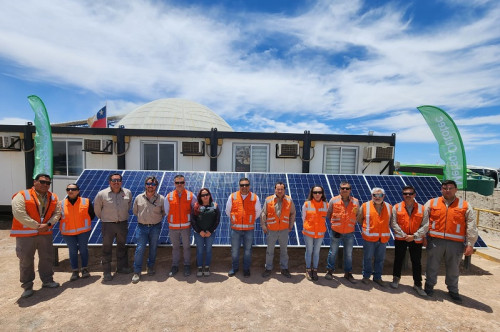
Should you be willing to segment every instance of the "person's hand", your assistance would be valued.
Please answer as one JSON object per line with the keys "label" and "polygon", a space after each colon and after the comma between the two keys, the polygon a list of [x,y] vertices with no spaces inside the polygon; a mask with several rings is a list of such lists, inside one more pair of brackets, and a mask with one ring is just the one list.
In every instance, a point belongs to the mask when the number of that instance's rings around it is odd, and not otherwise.
{"label": "person's hand", "polygon": [[414,235],[407,235],[405,236],[405,240],[406,242],[410,242],[414,241],[414,237],[415,239]]}
{"label": "person's hand", "polygon": [[210,237],[211,235],[212,234],[208,231],[205,231],[205,237]]}
{"label": "person's hand", "polygon": [[205,231],[200,231],[200,233],[199,233],[201,237],[205,237]]}
{"label": "person's hand", "polygon": [[268,230],[266,226],[263,226],[262,229],[265,234],[267,234]]}
{"label": "person's hand", "polygon": [[45,223],[41,223],[43,224],[39,224],[38,229],[41,233],[42,232],[48,231],[49,227],[49,225]]}
{"label": "person's hand", "polygon": [[474,246],[466,246],[464,250],[464,255],[466,256],[470,256],[472,255],[474,250],[473,247]]}

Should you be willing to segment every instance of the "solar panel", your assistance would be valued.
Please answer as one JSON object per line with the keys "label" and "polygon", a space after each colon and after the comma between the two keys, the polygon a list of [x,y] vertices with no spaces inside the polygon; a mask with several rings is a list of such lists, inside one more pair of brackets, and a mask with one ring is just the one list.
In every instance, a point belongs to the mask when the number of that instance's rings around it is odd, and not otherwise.
{"label": "solar panel", "polygon": [[[289,173],[249,173],[227,172],[189,172],[122,170],[97,170],[85,169],[77,180],[81,196],[89,198],[93,201],[97,193],[108,186],[108,179],[109,175],[116,172],[123,175],[123,186],[131,191],[134,198],[144,191],[144,181],[149,174],[155,176],[159,181],[158,192],[165,196],[175,189],[174,178],[176,174],[183,174],[186,182],[185,187],[196,195],[202,187],[209,188],[212,194],[213,200],[218,203],[221,211],[221,221],[216,231],[214,246],[230,246],[230,223],[225,211],[228,196],[239,189],[238,183],[240,178],[245,177],[249,178],[251,185],[250,190],[255,193],[263,204],[266,198],[274,193],[274,184],[278,181],[284,182],[287,188],[286,192],[292,199],[296,207],[297,215],[294,229],[289,236],[289,245],[301,247],[305,245],[302,233],[303,226],[302,213],[302,206],[307,197],[312,186],[318,185],[323,187],[328,201],[334,196],[339,195],[339,189],[341,181],[347,181],[351,184],[353,196],[359,199],[361,204],[371,199],[371,188],[380,187],[386,191],[386,201],[393,205],[402,201],[402,188],[406,185],[412,185],[417,191],[417,201],[422,204],[430,199],[441,195],[440,189],[441,185],[437,178],[428,176],[347,175]],[[101,224],[96,217],[92,222],[92,228],[89,245],[102,245]],[[137,226],[137,219],[130,210],[127,244],[135,245],[135,233]],[[261,228],[259,219],[255,226],[254,241],[255,246],[266,246],[265,236]],[[168,226],[165,218],[162,223],[159,245],[169,245]],[[354,247],[363,247],[363,242],[361,232],[361,225],[356,224]],[[54,226],[54,245],[66,245],[59,231],[59,223]],[[327,232],[323,242],[323,246],[330,246],[330,237]],[[487,247],[480,237],[474,247]],[[389,247],[394,245],[393,237],[390,238]],[[194,244],[193,237],[190,244]]]}

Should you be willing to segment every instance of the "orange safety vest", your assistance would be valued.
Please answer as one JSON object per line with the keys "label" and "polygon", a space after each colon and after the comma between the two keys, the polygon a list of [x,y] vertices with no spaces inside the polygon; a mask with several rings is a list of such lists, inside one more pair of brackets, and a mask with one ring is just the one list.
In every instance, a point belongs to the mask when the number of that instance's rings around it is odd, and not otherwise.
{"label": "orange safety vest", "polygon": [[[422,223],[424,209],[423,205],[418,203],[415,200],[411,216],[407,214],[406,205],[404,201],[403,201],[395,205],[396,214],[397,222],[403,231],[408,235],[413,235],[420,227]],[[423,237],[417,238],[416,236],[413,240],[417,243],[423,243]],[[395,234],[395,238],[399,240],[405,240],[404,237],[399,236]]]}
{"label": "orange safety vest", "polygon": [[429,231],[429,235],[433,237],[446,239],[458,242],[464,242],[466,233],[466,217],[465,215],[468,208],[468,202],[457,197],[451,205],[447,207],[443,197],[430,199]]}
{"label": "orange safety vest", "polygon": [[190,218],[191,220],[191,202],[193,198],[193,193],[187,190],[184,190],[180,198],[176,190],[175,190],[166,195],[169,202],[169,212],[167,218],[169,225],[169,229],[186,229],[191,227]]}
{"label": "orange safety vest", "polygon": [[332,203],[331,228],[334,231],[343,234],[351,233],[355,231],[356,218],[357,212],[359,208],[359,202],[357,198],[351,197],[347,207],[345,205],[340,195],[333,197],[330,203]]}
{"label": "orange safety vest", "polygon": [[91,219],[88,213],[89,203],[90,205],[89,199],[87,198],[78,197],[74,204],[71,204],[68,199],[63,200],[61,208],[60,230],[62,235],[77,235],[91,230]]}
{"label": "orange safety vest", "polygon": [[305,217],[303,223],[303,229],[302,233],[307,236],[314,238],[320,238],[324,237],[326,230],[326,216],[328,207],[327,202],[323,201],[318,202],[314,200],[310,201],[305,201],[303,208],[305,212]]}
{"label": "orange safety vest", "polygon": [[276,195],[272,195],[267,197],[265,201],[267,214],[266,219],[267,228],[272,231],[277,231],[289,229],[289,224],[290,210],[292,202],[291,198],[286,195],[283,197],[280,216],[278,217],[275,210]]}
{"label": "orange safety vest", "polygon": [[235,230],[253,230],[256,218],[255,213],[256,215],[255,205],[257,197],[254,193],[250,192],[244,200],[239,191],[231,194],[232,201],[231,212],[231,228]]}
{"label": "orange safety vest", "polygon": [[[58,201],[57,195],[47,191],[48,206],[44,216],[40,216],[38,208],[40,204],[34,188],[29,189],[18,192],[24,197],[26,211],[29,216],[40,224],[45,223],[51,218],[56,208]],[[12,237],[28,237],[40,235],[48,235],[52,234],[52,226],[49,227],[48,231],[43,232],[39,232],[38,229],[33,229],[24,225],[15,218],[13,218],[12,227],[10,235]]]}
{"label": "orange safety vest", "polygon": [[383,206],[380,216],[378,213],[374,205],[373,201],[363,203],[363,210],[364,214],[363,217],[362,236],[365,241],[372,242],[376,242],[380,240],[381,243],[385,243],[389,241],[390,237],[390,220],[392,207],[388,202],[383,202]]}

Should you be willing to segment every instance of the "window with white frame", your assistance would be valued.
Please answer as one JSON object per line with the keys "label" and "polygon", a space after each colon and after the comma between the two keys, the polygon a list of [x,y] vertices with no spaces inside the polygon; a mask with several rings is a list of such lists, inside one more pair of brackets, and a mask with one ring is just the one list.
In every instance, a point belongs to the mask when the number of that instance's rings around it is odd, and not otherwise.
{"label": "window with white frame", "polygon": [[57,140],[53,141],[53,171],[54,175],[69,176],[79,176],[85,167],[85,155],[83,149],[83,144],[82,140],[73,140],[69,139],[67,140]]}
{"label": "window with white frame", "polygon": [[144,170],[175,170],[176,160],[176,143],[174,142],[143,141],[141,144],[141,168]]}
{"label": "window with white frame", "polygon": [[324,173],[335,174],[357,174],[357,163],[358,147],[336,146],[325,146],[324,163]]}
{"label": "window with white frame", "polygon": [[236,172],[269,172],[269,144],[233,144],[233,170]]}

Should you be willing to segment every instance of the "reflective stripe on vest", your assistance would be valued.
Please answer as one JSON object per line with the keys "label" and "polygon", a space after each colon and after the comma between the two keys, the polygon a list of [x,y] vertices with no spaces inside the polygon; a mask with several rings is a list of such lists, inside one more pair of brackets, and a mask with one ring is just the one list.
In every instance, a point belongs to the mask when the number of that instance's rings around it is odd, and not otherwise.
{"label": "reflective stripe on vest", "polygon": [[[370,233],[370,217],[371,201],[370,201],[365,204],[366,208],[365,217],[366,226],[363,230],[363,234],[367,236],[368,237],[374,238],[375,237],[379,238],[390,237],[390,231],[387,233],[378,232],[374,233]],[[391,213],[390,210],[390,206],[387,202],[383,202],[385,208],[387,212],[389,217],[390,217]],[[386,227],[389,228],[389,226]]]}
{"label": "reflective stripe on vest", "polygon": [[444,198],[441,197],[432,199],[431,210],[429,216],[430,221],[429,236],[460,242],[466,241],[466,219],[465,214],[468,207],[465,201],[457,197],[448,207],[445,203]]}

